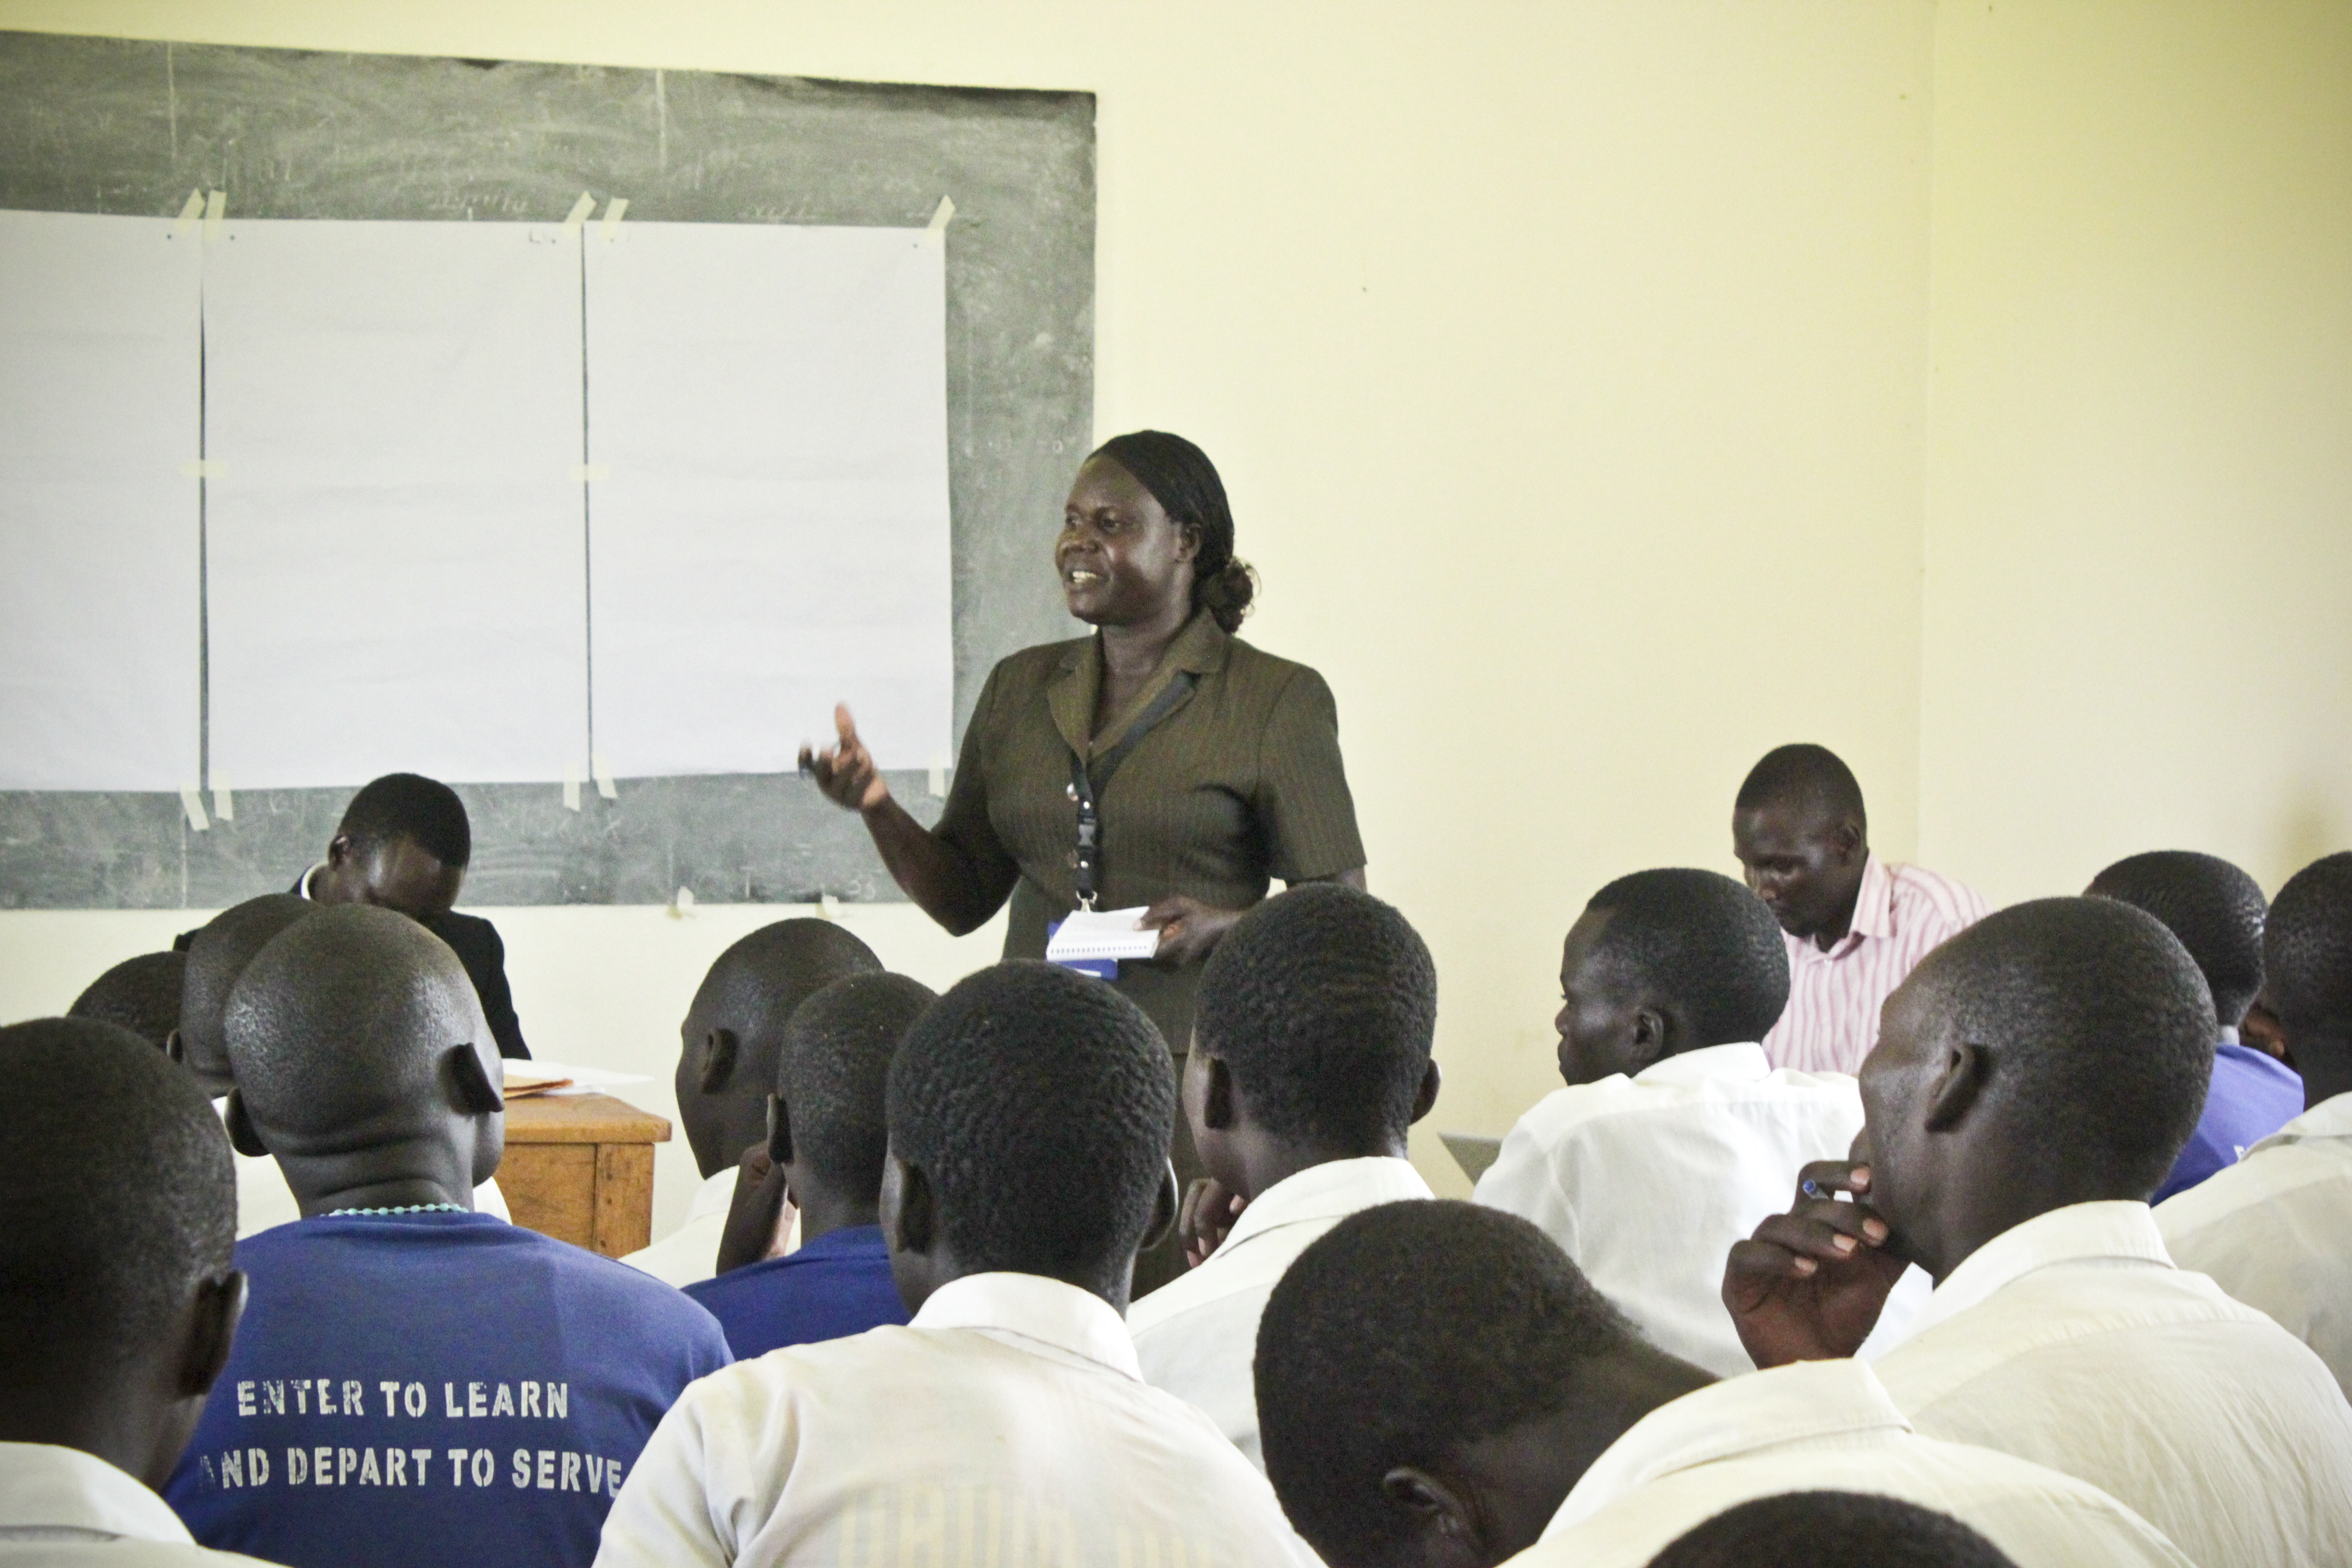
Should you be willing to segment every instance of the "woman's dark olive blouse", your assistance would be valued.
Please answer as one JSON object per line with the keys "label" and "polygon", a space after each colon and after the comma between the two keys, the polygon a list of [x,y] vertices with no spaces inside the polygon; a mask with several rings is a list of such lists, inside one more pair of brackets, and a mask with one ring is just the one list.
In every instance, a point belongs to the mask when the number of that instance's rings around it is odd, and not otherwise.
{"label": "woman's dark olive blouse", "polygon": [[[1119,744],[1136,717],[1181,672],[1197,678],[1191,692],[1135,745],[1098,794],[1102,847],[1098,909],[1129,908],[1181,893],[1213,906],[1244,910],[1265,898],[1273,877],[1292,884],[1341,874],[1366,864],[1340,758],[1334,699],[1316,670],[1259,651],[1199,612],[1178,635],[1143,689],[1096,735],[1087,733],[1104,675],[1098,637],[1027,648],[1002,661],[991,674],[969,724],[938,835],[970,857],[993,902],[1013,899],[1004,956],[1042,958],[1050,924],[1076,908],[1074,853],[1077,808],[1070,791],[1072,753],[1092,760]],[[1151,1016],[1178,1054],[1187,1049],[1199,964],[1180,968],[1148,962],[1123,963],[1118,986]]]}

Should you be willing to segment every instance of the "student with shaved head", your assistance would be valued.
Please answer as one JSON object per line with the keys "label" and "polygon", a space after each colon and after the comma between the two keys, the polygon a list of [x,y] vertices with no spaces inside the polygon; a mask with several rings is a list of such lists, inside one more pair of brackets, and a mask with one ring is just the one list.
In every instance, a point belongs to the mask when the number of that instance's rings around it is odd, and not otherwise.
{"label": "student with shaved head", "polygon": [[2352,1394],[2352,853],[2337,853],[2315,862],[2287,881],[2272,908],[2263,938],[2268,993],[2303,1083],[2308,1110],[2252,1147],[2242,1161],[2157,1208],[2156,1220],[2177,1263],[2210,1275],[2233,1297],[2265,1312],[2318,1352],[2347,1393]]}
{"label": "student with shaved head", "polygon": [[1921,868],[1881,860],[1870,848],[1862,791],[1851,769],[1830,750],[1813,743],[1777,747],[1759,761],[1738,789],[1732,822],[1734,848],[1750,887],[1768,905],[1783,932],[1791,973],[1788,1005],[1761,1043],[1775,1066],[1853,1074],[1877,1037],[1882,1005],[1927,952],[1985,914],[1987,905],[1971,889]]}
{"label": "student with shaved head", "polygon": [[227,1119],[238,1141],[268,1149],[282,1168],[305,1217],[239,1243],[236,1260],[253,1283],[244,1331],[166,1494],[199,1540],[299,1567],[439,1563],[588,1563],[610,1501],[662,1413],[689,1382],[730,1360],[719,1326],[697,1305],[632,1269],[472,1210],[472,1190],[496,1169],[504,1143],[499,1056],[467,973],[446,945],[409,918],[370,907],[329,907],[289,924],[251,960],[231,991],[224,1029],[236,1081]]}
{"label": "student with shaved head", "polygon": [[1648,1568],[2016,1568],[2015,1562],[1976,1531],[1948,1515],[1900,1500],[1846,1491],[1820,1490],[1787,1493],[1743,1503],[1691,1530],[1652,1559]]}
{"label": "student with shaved head", "polygon": [[1730,878],[1701,869],[1654,869],[1619,879],[1596,893],[1569,932],[1562,953],[1559,1065],[1565,1084],[1523,1115],[1475,1189],[1475,1200],[1531,1220],[1565,1250],[1597,1289],[1665,1351],[1725,1376],[1750,1367],[1719,1298],[1723,1253],[1780,1205],[1804,1163],[1845,1153],[1863,1120],[1852,1078],[1772,1068],[1759,1042],[1780,1013],[1790,981],[1780,933],[1765,907]]}
{"label": "student with shaved head", "polygon": [[0,1120],[0,1181],[6,1190],[7,1223],[0,1227],[0,1565],[149,1566],[246,1563],[250,1559],[202,1550],[157,1492],[172,1471],[229,1355],[247,1288],[233,1259],[235,1207],[227,1143],[198,1086],[146,1043],[110,1024],[51,1018],[0,1029],[0,1078],[9,1110]]}
{"label": "student with shaved head", "polygon": [[[781,1182],[768,1158],[768,1101],[776,1086],[779,1057],[788,1022],[803,1001],[836,979],[882,969],[868,945],[836,923],[803,917],[772,922],[742,937],[723,952],[708,971],[680,1026],[681,1052],[673,1078],[679,1117],[703,1181],[678,1231],[622,1260],[680,1288],[713,1277],[731,1222],[740,1240],[751,1213],[772,1219],[780,1211]],[[761,1244],[743,1261],[755,1261],[771,1250]]]}
{"label": "student with shaved head", "polygon": [[2304,1110],[2304,1083],[2294,1070],[2269,1053],[2241,1043],[2239,1027],[2263,985],[2263,935],[2266,907],[2258,885],[2240,868],[2213,856],[2187,851],[2158,851],[2131,856],[2102,870],[2085,890],[2088,896],[2111,898],[2140,909],[2163,922],[2186,949],[2206,981],[2220,1027],[2210,1084],[2197,1127],[2151,1201],[2159,1204],[2207,1179],[2285,1125]]}
{"label": "student with shaved head", "polygon": [[2173,1263],[2147,1203],[2198,1121],[2217,1026],[2207,986],[2183,946],[2152,916],[2111,900],[2040,900],[1993,914],[1932,954],[1888,1002],[1885,1030],[1861,1077],[1866,1122],[1859,1160],[1822,1162],[1803,1173],[1795,1206],[1731,1250],[1723,1296],[1759,1367],[1853,1354],[1906,1261],[1927,1270],[1937,1286],[1908,1337],[1875,1363],[1893,1400],[1923,1433],[2000,1449],[2086,1479],[2140,1511],[2204,1568],[2352,1562],[2352,1408],[2318,1357],[2270,1319]]}
{"label": "student with shaved head", "polygon": [[176,951],[141,954],[113,965],[89,984],[67,1011],[68,1016],[109,1023],[129,1030],[163,1051],[169,1051],[171,1036],[178,1027],[186,954]]}
{"label": "student with shaved head", "polygon": [[1866,1365],[1846,1360],[1723,1379],[1662,1352],[1618,1313],[1561,1252],[1525,1221],[1476,1205],[1444,1201],[1383,1205],[1348,1217],[1307,1249],[1276,1286],[1260,1327],[1255,1364],[1267,1473],[1289,1518],[1330,1568],[1486,1568],[1507,1558],[1528,1568],[1639,1568],[1688,1528],[1747,1501],[1825,1483],[1923,1505],[1967,1521],[2027,1568],[2186,1568],[2186,1560],[2130,1511],[2090,1486],[2026,1461],[1916,1435]]}

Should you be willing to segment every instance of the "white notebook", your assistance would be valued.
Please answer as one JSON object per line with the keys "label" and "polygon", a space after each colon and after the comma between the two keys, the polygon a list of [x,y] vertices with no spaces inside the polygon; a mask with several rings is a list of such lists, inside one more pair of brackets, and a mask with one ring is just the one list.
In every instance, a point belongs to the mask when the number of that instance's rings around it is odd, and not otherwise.
{"label": "white notebook", "polygon": [[1147,910],[1145,906],[1109,911],[1076,910],[1066,918],[1050,938],[1046,952],[1047,962],[1061,963],[1076,960],[1129,960],[1151,958],[1157,951],[1160,931],[1140,928],[1139,922]]}

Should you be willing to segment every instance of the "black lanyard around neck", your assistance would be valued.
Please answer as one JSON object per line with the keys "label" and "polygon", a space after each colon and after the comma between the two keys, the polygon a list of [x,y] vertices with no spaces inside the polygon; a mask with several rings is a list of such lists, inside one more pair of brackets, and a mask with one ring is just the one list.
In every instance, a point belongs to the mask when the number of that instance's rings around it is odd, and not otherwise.
{"label": "black lanyard around neck", "polygon": [[1192,672],[1180,670],[1132,722],[1118,743],[1088,763],[1074,750],[1070,756],[1071,780],[1067,795],[1076,805],[1076,845],[1072,862],[1079,908],[1094,910],[1100,888],[1102,846],[1097,796],[1135,746],[1192,693],[1199,678]]}

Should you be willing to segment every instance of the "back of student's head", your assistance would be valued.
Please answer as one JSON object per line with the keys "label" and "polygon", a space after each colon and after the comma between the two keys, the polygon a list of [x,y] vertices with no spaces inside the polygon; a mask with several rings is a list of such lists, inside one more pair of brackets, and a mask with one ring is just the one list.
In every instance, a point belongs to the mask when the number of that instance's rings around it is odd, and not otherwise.
{"label": "back of student's head", "polygon": [[909,1026],[938,996],[926,986],[904,975],[879,972],[849,975],[820,989],[794,1010],[782,1033],[775,1084],[788,1119],[793,1159],[814,1166],[845,1186],[870,1196],[880,1189],[887,1151],[887,1085],[890,1064]]}
{"label": "back of student's head", "polygon": [[70,1006],[67,1016],[112,1024],[128,1030],[162,1050],[173,1031],[178,1028],[186,960],[185,953],[168,951],[138,955],[111,966],[89,985]]}
{"label": "back of student's head", "polygon": [[1692,1529],[1653,1558],[1648,1568],[2016,1568],[2011,1559],[1973,1529],[1948,1516],[1898,1499],[1878,1495],[1823,1490],[1776,1495],[1739,1504]]}
{"label": "back of student's head", "polygon": [[198,1084],[143,1040],[114,1026],[84,1019],[43,1019],[0,1029],[0,1072],[8,1103],[0,1120],[0,1179],[7,1193],[5,1223],[0,1223],[0,1387],[54,1386],[58,1376],[102,1376],[161,1339],[201,1278],[229,1269],[236,1228],[235,1181],[226,1137]]}
{"label": "back of student's head", "polygon": [[1436,1014],[1436,974],[1428,949],[1400,912],[1367,893],[1334,884],[1307,884],[1262,902],[1235,923],[1211,958],[1201,981],[1195,1027],[1196,1047],[1223,1061],[1262,1128],[1281,1136],[1369,1148],[1403,1138],[1427,1071]]}
{"label": "back of student's head", "polygon": [[362,787],[348,804],[336,834],[350,840],[353,850],[364,854],[405,837],[450,869],[463,869],[470,860],[470,824],[463,803],[450,786],[422,775],[403,773],[381,776]]}
{"label": "back of student's head", "polygon": [[268,894],[241,903],[219,913],[194,935],[185,958],[179,1017],[184,1057],[188,1066],[208,1079],[215,1093],[226,1093],[229,1062],[221,1026],[231,991],[255,955],[289,925],[320,910],[321,907],[292,894]]}
{"label": "back of student's head", "polygon": [[1167,1046],[1147,1016],[1111,986],[1055,965],[1011,961],[969,976],[942,995],[909,1029],[890,1068],[887,1097],[890,1148],[896,1157],[920,1169],[929,1183],[944,1242],[965,1271],[1005,1270],[1075,1279],[1124,1269],[1150,1224],[1171,1144],[1176,1094]]}
{"label": "back of student's head", "polygon": [[2084,897],[2036,900],[1995,912],[1936,948],[1915,972],[1910,988],[1942,1040],[1984,1047],[1992,1057],[1984,1106],[2004,1130],[2005,1165],[2023,1180],[2063,1179],[2093,1172],[2118,1191],[2152,1192],[2170,1168],[2200,1117],[2212,1068],[2217,1025],[2205,982],[2182,944],[2155,917],[2115,900]]}
{"label": "back of student's head", "polygon": [[2134,854],[2099,872],[2086,890],[2087,895],[2114,899],[2144,910],[2163,923],[2182,943],[2206,980],[2220,1024],[2234,1027],[2252,1003],[2263,985],[2263,934],[2266,906],[2258,884],[2240,868],[2211,855],[2177,850]]}
{"label": "back of student's head", "polygon": [[225,1017],[225,1032],[244,1106],[278,1154],[337,1146],[353,1128],[365,1127],[392,1135],[411,1130],[421,1112],[440,1099],[439,1058],[453,1046],[487,1044],[487,1029],[470,981],[451,949],[424,927],[392,910],[363,905],[325,907],[282,931],[257,953],[233,988]]}
{"label": "back of student's head", "polygon": [[1712,870],[1661,868],[1620,878],[1593,895],[1587,909],[1609,916],[1591,952],[1620,982],[1646,989],[1678,1006],[1692,1027],[1695,1047],[1762,1040],[1785,1008],[1790,985],[1789,963],[1780,926],[1768,907],[1742,884]]}
{"label": "back of student's head", "polygon": [[2290,1049],[2297,1049],[2297,1036],[2352,1037],[2352,850],[2317,859],[2287,880],[2272,907],[2263,942],[2268,973],[2267,998],[2286,1029]]}
{"label": "back of student's head", "polygon": [[1413,1536],[1413,1515],[1384,1492],[1383,1478],[1398,1467],[1434,1468],[1468,1445],[1570,1407],[1593,1366],[1649,1348],[1557,1246],[1528,1222],[1495,1209],[1453,1201],[1407,1201],[1357,1212],[1309,1246],[1280,1278],[1260,1321],[1255,1357],[1255,1396],[1266,1472],[1294,1527],[1326,1560],[1356,1567],[1398,1560]]}

